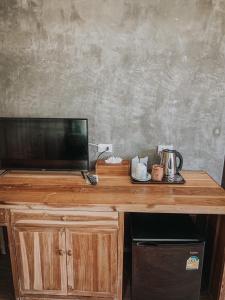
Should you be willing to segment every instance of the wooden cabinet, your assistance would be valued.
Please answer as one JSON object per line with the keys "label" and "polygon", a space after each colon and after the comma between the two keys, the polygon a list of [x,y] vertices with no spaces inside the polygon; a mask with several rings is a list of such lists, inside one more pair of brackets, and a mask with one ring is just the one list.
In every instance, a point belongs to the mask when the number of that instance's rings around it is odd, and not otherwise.
{"label": "wooden cabinet", "polygon": [[102,296],[112,296],[116,294],[117,271],[117,230],[90,230],[92,229],[78,230],[75,228],[70,228],[66,230],[67,252],[68,257],[67,261],[68,271],[68,294],[71,295]]}
{"label": "wooden cabinet", "polygon": [[15,236],[15,246],[19,273],[20,291],[22,295],[31,294],[52,294],[65,295],[67,290],[66,260],[65,249],[66,248],[65,241],[65,232],[58,228],[47,227],[45,228],[27,226],[25,227],[21,227],[15,228],[14,234]]}
{"label": "wooden cabinet", "polygon": [[55,212],[45,213],[44,217],[40,212],[36,213],[32,212],[12,212],[11,217],[14,240],[19,282],[19,296],[31,297],[30,300],[36,295],[43,297],[47,295],[65,296],[69,297],[76,296],[80,299],[87,297],[95,300],[98,296],[102,299],[117,299],[118,286],[118,213],[98,212],[87,213],[81,212],[61,215]]}

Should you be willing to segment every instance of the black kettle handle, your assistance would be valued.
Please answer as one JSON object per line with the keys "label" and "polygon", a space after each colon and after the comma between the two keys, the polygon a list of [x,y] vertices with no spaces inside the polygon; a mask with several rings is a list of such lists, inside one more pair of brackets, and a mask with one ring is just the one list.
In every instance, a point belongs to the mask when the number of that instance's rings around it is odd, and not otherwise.
{"label": "black kettle handle", "polygon": [[181,154],[179,153],[181,152],[176,151],[176,157],[180,158],[179,159],[179,164],[177,168],[177,173],[182,170],[183,164],[183,158]]}

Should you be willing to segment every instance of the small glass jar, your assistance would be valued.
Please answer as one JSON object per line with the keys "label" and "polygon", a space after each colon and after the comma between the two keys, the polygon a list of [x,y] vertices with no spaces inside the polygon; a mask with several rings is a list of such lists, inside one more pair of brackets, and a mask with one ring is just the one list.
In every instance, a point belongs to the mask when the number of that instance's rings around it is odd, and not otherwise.
{"label": "small glass jar", "polygon": [[158,165],[156,164],[152,166],[152,171],[151,176],[153,181],[162,181],[164,174],[164,169],[162,165]]}

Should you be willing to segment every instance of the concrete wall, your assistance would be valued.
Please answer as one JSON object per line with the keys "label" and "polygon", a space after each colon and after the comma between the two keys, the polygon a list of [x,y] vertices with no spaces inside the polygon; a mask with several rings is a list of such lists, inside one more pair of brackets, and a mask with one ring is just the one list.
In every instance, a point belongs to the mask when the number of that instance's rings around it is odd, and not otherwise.
{"label": "concrete wall", "polygon": [[[129,157],[138,153],[153,156],[153,148],[160,143],[173,143],[178,150],[184,154],[185,168],[206,169],[218,182],[221,177],[225,143],[225,0],[220,0],[0,0],[0,116],[81,117],[88,117],[90,122],[90,142],[114,143],[115,155]],[[92,158],[96,155],[92,149]]]}

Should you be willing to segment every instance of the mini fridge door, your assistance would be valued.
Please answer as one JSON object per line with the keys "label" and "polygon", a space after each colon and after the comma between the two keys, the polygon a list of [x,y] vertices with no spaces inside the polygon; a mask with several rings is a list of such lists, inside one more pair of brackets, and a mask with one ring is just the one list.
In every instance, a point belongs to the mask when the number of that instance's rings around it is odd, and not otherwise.
{"label": "mini fridge door", "polygon": [[132,300],[199,300],[200,296],[201,280],[203,262],[204,252],[204,242],[195,243],[157,244],[140,243],[133,243],[132,248]]}

